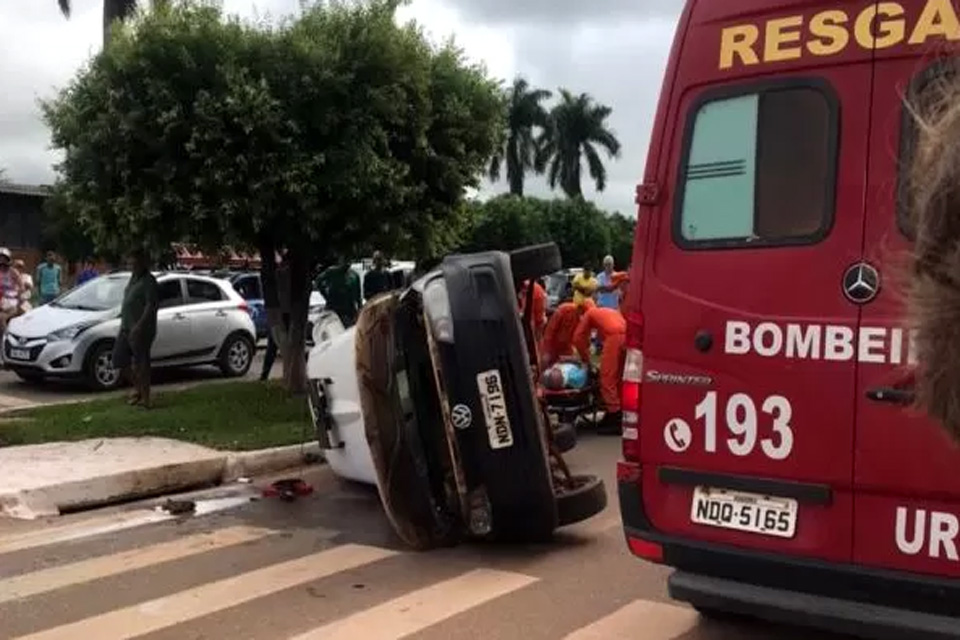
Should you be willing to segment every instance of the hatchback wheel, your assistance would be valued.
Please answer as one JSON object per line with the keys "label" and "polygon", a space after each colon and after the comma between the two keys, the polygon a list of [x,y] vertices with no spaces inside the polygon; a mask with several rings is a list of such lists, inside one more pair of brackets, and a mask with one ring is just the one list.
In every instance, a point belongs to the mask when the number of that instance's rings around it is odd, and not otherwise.
{"label": "hatchback wheel", "polygon": [[254,343],[249,337],[236,333],[228,338],[221,351],[219,367],[224,376],[231,377],[240,377],[245,376],[251,367],[254,353]]}
{"label": "hatchback wheel", "polygon": [[113,343],[101,343],[94,348],[87,361],[86,376],[89,385],[96,390],[109,390],[117,388],[122,383],[122,371],[113,366]]}

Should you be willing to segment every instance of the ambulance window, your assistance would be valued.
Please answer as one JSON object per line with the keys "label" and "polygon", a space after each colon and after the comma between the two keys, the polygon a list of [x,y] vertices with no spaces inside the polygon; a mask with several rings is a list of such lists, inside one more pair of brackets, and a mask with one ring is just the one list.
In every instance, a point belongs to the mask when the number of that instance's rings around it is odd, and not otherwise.
{"label": "ambulance window", "polygon": [[817,241],[826,230],[832,217],[836,130],[832,106],[822,92],[809,86],[782,87],[705,102],[695,111],[682,174],[676,226],[679,244],[692,248],[731,246],[791,244]]}

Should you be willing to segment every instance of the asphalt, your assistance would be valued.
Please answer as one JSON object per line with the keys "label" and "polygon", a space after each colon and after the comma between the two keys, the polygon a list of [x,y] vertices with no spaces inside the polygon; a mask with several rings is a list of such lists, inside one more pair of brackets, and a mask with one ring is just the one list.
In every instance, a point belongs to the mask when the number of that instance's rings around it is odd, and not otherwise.
{"label": "asphalt", "polygon": [[[85,387],[81,381],[71,380],[47,380],[37,383],[24,382],[9,370],[0,370],[0,411],[30,405],[80,401],[108,397],[111,393],[93,392]],[[153,372],[152,380],[156,389],[178,389],[200,384],[226,380],[216,367],[209,366],[175,369],[160,369]],[[255,380],[259,378],[262,366],[264,350],[260,348],[245,379]],[[278,356],[271,373],[271,378],[282,376],[282,366]]]}
{"label": "asphalt", "polygon": [[[638,561],[626,552],[614,495],[606,513],[561,532],[553,544],[521,547],[468,544],[432,552],[411,552],[396,540],[381,510],[375,489],[341,482],[324,466],[303,475],[314,488],[313,494],[288,504],[275,498],[249,499],[259,493],[254,486],[238,484],[195,496],[203,515],[175,517],[154,511],[147,503],[31,523],[0,521],[0,639],[145,638],[151,640],[241,640],[309,639],[524,640],[773,640],[840,640],[837,636],[758,623],[706,621],[666,597],[667,569]],[[615,439],[586,436],[568,458],[574,469],[602,473],[611,490],[619,442]]]}

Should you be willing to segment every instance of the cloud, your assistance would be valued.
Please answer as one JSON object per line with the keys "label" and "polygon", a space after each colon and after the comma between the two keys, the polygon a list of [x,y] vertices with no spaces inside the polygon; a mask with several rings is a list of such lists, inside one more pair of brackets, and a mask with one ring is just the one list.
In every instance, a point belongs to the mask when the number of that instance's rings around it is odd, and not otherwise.
{"label": "cloud", "polygon": [[[585,92],[614,109],[609,123],[624,146],[620,159],[607,161],[609,183],[604,193],[597,195],[585,180],[584,193],[606,208],[632,214],[635,184],[640,180],[665,62],[682,2],[675,0],[414,0],[399,11],[400,20],[416,19],[437,42],[453,35],[471,60],[485,63],[490,73],[508,82],[519,73],[536,85],[553,90],[561,86],[576,93]],[[75,0],[71,19],[61,17],[55,0],[0,1],[0,83],[5,100],[0,115],[0,165],[11,180],[34,184],[52,182],[57,153],[49,148],[49,133],[39,116],[38,99],[52,97],[100,47],[101,0]],[[299,11],[301,0],[223,0],[224,10],[251,19],[279,19]],[[529,177],[528,192],[540,195],[551,194],[542,178]],[[505,186],[487,184],[483,193],[502,191]]]}

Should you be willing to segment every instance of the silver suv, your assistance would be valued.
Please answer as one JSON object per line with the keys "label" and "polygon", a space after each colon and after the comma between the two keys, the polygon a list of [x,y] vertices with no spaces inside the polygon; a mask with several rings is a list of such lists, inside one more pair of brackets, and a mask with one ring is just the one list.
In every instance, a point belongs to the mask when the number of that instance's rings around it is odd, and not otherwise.
{"label": "silver suv", "polygon": [[[102,276],[66,293],[52,302],[12,320],[3,339],[4,364],[24,380],[37,381],[47,378],[81,378],[97,390],[113,389],[122,383],[121,373],[112,366],[113,345],[120,328],[120,308],[130,272]],[[255,352],[255,328],[247,304],[228,282],[208,277],[182,274],[157,274],[159,290],[159,306],[157,336],[152,348],[152,359],[155,367],[175,367],[217,364],[225,376],[238,377],[245,375],[250,368]]]}

